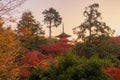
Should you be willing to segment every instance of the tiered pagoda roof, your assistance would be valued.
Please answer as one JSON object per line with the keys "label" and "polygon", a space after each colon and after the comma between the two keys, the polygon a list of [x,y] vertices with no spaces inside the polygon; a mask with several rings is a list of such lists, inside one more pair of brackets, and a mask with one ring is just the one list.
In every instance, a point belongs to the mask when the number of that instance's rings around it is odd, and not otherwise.
{"label": "tiered pagoda roof", "polygon": [[62,32],[62,33],[55,37],[61,38],[65,38],[70,37],[72,36],[67,34],[64,32],[64,25],[63,23]]}
{"label": "tiered pagoda roof", "polygon": [[72,36],[67,34],[63,32],[59,35],[57,36],[55,36],[60,38],[65,37],[70,37]]}

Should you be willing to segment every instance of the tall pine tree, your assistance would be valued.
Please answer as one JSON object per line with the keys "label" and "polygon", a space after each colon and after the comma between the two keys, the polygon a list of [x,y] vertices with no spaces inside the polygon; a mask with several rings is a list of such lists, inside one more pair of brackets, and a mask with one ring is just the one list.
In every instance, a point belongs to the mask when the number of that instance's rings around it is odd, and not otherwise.
{"label": "tall pine tree", "polygon": [[51,35],[52,31],[51,30],[52,27],[58,27],[61,23],[62,22],[62,18],[59,14],[59,12],[58,12],[54,9],[53,8],[49,8],[49,10],[42,11],[44,12],[42,13],[44,16],[44,20],[43,20],[45,24],[47,24],[48,29],[49,27],[49,37],[51,40]]}

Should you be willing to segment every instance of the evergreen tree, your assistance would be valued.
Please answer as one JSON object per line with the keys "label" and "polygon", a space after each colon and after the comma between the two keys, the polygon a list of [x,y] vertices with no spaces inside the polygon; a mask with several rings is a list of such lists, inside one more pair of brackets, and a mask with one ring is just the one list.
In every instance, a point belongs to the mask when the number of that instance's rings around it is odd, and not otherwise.
{"label": "evergreen tree", "polygon": [[54,9],[53,8],[49,8],[49,10],[42,11],[44,12],[42,13],[44,16],[44,23],[48,25],[47,26],[49,29],[49,38],[51,38],[51,28],[53,27],[57,27],[61,24],[62,20],[62,19],[59,14],[59,12],[58,12]]}

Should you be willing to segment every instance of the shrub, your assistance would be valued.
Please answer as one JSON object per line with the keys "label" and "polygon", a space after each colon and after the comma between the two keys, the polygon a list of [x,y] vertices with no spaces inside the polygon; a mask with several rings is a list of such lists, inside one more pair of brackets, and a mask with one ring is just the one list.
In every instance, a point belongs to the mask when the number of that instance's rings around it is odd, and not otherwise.
{"label": "shrub", "polygon": [[[98,57],[94,56],[89,59],[88,59],[84,57],[80,58],[72,54],[69,54],[63,57],[61,57],[57,60],[59,61],[55,63],[52,63],[49,69],[43,72],[38,73],[40,72],[39,71],[33,72],[35,71],[33,70],[31,75],[30,75],[33,79],[33,77],[39,75],[43,75],[37,80],[110,80],[111,78],[104,72],[103,67],[104,66],[110,66],[111,64],[111,60],[105,59],[101,59]],[[32,73],[34,72],[34,74]]]}
{"label": "shrub", "polygon": [[42,78],[42,71],[40,67],[36,67],[38,68],[34,68],[31,73],[29,77],[28,76],[28,80],[41,80]]}

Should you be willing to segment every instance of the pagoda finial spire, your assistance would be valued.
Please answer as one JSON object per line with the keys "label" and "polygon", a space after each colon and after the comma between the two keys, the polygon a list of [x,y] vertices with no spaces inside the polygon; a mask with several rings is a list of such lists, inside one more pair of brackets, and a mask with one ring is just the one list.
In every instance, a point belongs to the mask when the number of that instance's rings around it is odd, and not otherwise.
{"label": "pagoda finial spire", "polygon": [[63,22],[62,32],[64,33],[64,24]]}

